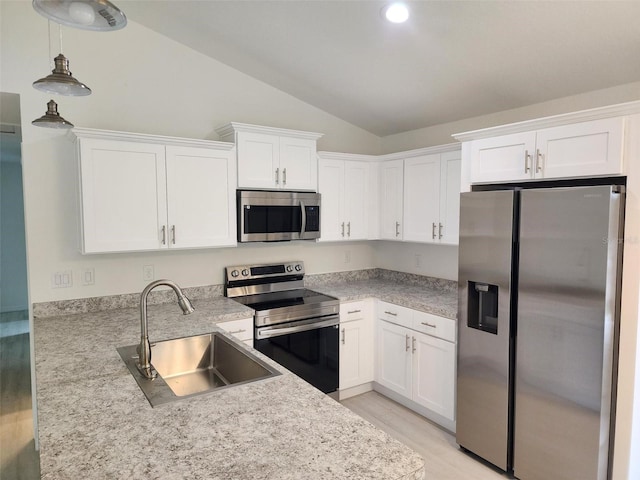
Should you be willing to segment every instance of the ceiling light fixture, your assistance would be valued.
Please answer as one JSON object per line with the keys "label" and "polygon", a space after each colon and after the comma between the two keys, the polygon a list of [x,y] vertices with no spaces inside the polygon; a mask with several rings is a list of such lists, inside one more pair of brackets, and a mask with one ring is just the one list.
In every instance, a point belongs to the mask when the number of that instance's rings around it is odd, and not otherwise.
{"label": "ceiling light fixture", "polygon": [[68,129],[73,127],[74,125],[61,117],[57,110],[57,105],[54,100],[50,100],[47,104],[47,110],[45,114],[41,117],[31,122],[35,126],[50,128],[61,129]]}
{"label": "ceiling light fixture", "polygon": [[32,0],[33,7],[38,13],[55,22],[71,27],[88,30],[99,31],[111,31],[118,30],[126,26],[127,22],[126,16],[121,10],[108,0]]}
{"label": "ceiling light fixture", "polygon": [[409,12],[408,8],[405,3],[399,2],[395,2],[385,6],[382,11],[384,16],[389,22],[396,23],[403,23],[408,20],[409,16]]}

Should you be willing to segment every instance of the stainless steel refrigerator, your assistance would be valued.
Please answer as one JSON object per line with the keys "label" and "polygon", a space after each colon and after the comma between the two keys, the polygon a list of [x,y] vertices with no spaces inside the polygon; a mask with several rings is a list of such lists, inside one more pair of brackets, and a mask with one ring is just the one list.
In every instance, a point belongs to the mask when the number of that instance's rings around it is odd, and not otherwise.
{"label": "stainless steel refrigerator", "polygon": [[622,229],[624,197],[622,186],[606,185],[471,192],[461,194],[459,273],[459,324],[456,440],[459,445],[522,480],[602,480],[608,478],[615,399]]}

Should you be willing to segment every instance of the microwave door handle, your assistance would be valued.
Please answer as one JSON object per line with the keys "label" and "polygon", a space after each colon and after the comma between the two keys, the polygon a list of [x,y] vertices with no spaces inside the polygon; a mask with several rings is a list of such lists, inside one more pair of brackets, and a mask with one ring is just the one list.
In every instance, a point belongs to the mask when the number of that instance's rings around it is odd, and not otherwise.
{"label": "microwave door handle", "polygon": [[304,202],[305,201],[300,200],[301,216],[301,224],[300,239],[304,238],[304,234],[306,230],[306,208]]}

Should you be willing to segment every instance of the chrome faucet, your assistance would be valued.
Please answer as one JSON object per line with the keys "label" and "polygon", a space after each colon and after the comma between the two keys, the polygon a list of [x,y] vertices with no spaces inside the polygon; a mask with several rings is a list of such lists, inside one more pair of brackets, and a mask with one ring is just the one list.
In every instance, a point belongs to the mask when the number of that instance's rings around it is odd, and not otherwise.
{"label": "chrome faucet", "polygon": [[148,334],[147,299],[150,292],[155,288],[162,285],[171,287],[177,295],[178,303],[181,308],[184,315],[186,315],[194,312],[194,308],[190,301],[184,294],[179,286],[170,280],[162,279],[150,283],[143,291],[140,298],[141,339],[137,349],[138,357],[138,361],[136,365],[141,374],[148,379],[153,379],[157,377],[157,373],[151,364],[151,347]]}

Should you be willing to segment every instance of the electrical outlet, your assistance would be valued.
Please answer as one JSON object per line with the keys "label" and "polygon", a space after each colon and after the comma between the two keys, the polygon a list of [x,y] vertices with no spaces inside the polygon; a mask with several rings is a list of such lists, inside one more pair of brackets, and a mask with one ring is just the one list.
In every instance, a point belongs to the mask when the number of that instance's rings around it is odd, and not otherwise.
{"label": "electrical outlet", "polygon": [[86,268],[82,270],[82,285],[86,286],[90,285],[94,285],[95,281],[95,272],[94,268]]}
{"label": "electrical outlet", "polygon": [[351,260],[351,252],[347,250],[347,251],[344,252],[344,263],[349,264]]}
{"label": "electrical outlet", "polygon": [[154,279],[154,266],[152,265],[144,265],[143,268],[143,280],[146,281],[153,281]]}
{"label": "electrical outlet", "polygon": [[415,254],[415,266],[416,268],[420,268],[421,266],[421,254]]}
{"label": "electrical outlet", "polygon": [[73,285],[72,270],[66,270],[64,271],[60,271],[52,273],[51,282],[51,288],[65,288],[72,287]]}

